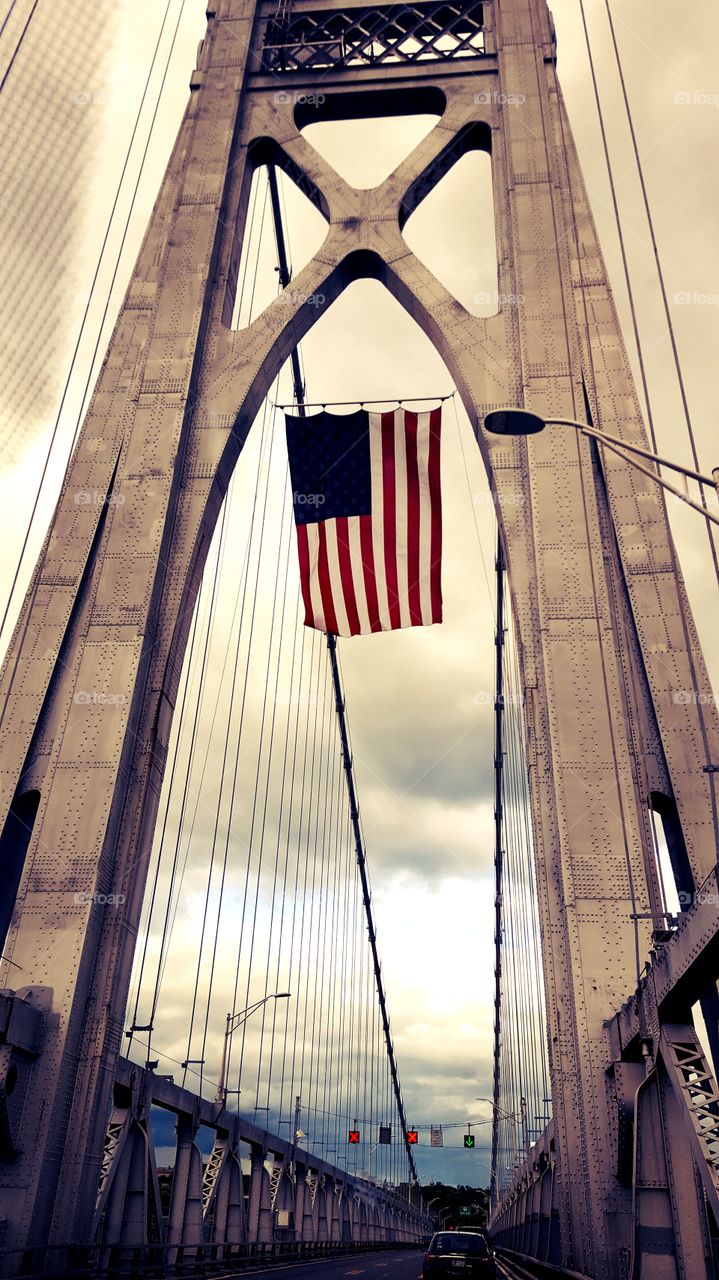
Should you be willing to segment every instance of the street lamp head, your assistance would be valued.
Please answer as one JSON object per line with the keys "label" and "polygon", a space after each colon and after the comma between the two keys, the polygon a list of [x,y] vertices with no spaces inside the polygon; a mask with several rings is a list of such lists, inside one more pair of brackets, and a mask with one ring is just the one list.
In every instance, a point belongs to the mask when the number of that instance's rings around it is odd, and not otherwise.
{"label": "street lamp head", "polygon": [[284,992],[282,993],[276,993],[275,998],[280,999],[291,998],[291,992]]}
{"label": "street lamp head", "polygon": [[485,416],[484,423],[485,429],[492,433],[505,436],[522,436],[535,434],[543,430],[546,424],[544,419],[538,415],[521,408],[508,407],[492,411]]}

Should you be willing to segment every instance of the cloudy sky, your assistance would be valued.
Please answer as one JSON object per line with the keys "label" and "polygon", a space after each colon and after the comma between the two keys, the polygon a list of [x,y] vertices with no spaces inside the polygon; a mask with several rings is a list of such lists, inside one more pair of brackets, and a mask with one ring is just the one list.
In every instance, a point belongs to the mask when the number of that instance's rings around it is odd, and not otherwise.
{"label": "cloudy sky", "polygon": [[[480,460],[464,412],[450,404],[445,413],[443,474],[445,500],[444,623],[440,627],[359,639],[342,644],[342,660],[389,1005],[409,1118],[416,1123],[457,1123],[490,1113],[475,1097],[490,1093],[492,945],[492,575],[495,521]],[[719,321],[719,245],[717,241],[719,85],[715,54],[719,41],[719,10],[708,0],[678,10],[666,1],[614,2],[615,17],[704,471],[719,463],[714,379]],[[87,136],[93,168],[72,218],[76,234],[57,243],[57,259],[67,283],[65,316],[54,360],[56,404],[78,330],[164,5],[158,0],[123,0],[115,6],[116,32],[110,56],[88,72],[73,110],[95,113]],[[310,400],[447,394],[453,390],[449,375],[428,340],[378,283],[355,284],[318,323],[302,345]],[[670,457],[691,461],[619,94],[602,0],[590,0],[587,9],[598,66],[661,447]],[[94,297],[29,547],[36,550],[56,493],[99,333],[108,335],[187,96],[187,80],[204,27],[204,4],[186,1],[116,280],[105,266],[99,280],[112,297],[107,317]],[[477,310],[495,286],[483,156],[459,165],[408,224],[410,245],[461,299]],[[627,309],[577,0],[557,0],[553,7],[559,42],[559,71],[620,309],[626,321]],[[433,123],[432,119],[312,127],[307,136],[356,186],[374,186]],[[4,581],[11,581],[55,417],[43,409],[42,419],[4,459],[0,498],[6,517],[1,556]],[[702,638],[716,679],[719,661],[713,573],[700,517],[675,503],[671,514]],[[166,985],[167,1015],[158,1049],[182,1058],[183,965],[191,964],[204,874],[200,847],[178,913]],[[442,1156],[419,1149],[420,1175],[487,1184],[488,1156],[445,1150]],[[322,235],[316,216],[288,189],[287,214],[296,271]],[[117,253],[143,144],[138,142],[109,243],[109,260]],[[232,563],[213,641],[221,656],[232,628]],[[249,493],[259,448],[257,431],[236,473],[237,494]],[[252,301],[255,315],[277,286],[269,251]],[[239,499],[230,518],[234,548],[245,546],[247,503]],[[280,506],[285,474],[278,450],[271,479],[271,502]],[[220,754],[207,720],[203,740],[211,776]],[[259,628],[273,588],[263,566]],[[214,1048],[220,1044],[222,1015],[214,1028]],[[163,49],[172,38],[173,17],[163,36]],[[249,716],[258,723],[259,701]]]}

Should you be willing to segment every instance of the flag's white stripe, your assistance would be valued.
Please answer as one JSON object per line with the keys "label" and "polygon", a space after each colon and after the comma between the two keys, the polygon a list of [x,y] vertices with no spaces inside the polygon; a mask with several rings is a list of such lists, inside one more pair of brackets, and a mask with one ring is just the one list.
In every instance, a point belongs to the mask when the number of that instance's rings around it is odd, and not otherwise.
{"label": "flag's white stripe", "polygon": [[348,518],[348,535],[352,573],[355,590],[355,595],[360,627],[362,634],[369,633],[371,629],[366,595],[364,573],[362,560],[360,536],[360,517],[355,516]]}
{"label": "flag's white stripe", "polygon": [[350,636],[351,632],[345,602],[339,560],[339,556],[337,540],[337,522],[336,518],[329,518],[325,523],[328,562],[332,599],[339,636]]}
{"label": "flag's white stripe", "polygon": [[311,522],[306,525],[308,540],[309,562],[309,580],[310,596],[315,627],[326,631],[319,580],[318,568],[319,548],[319,525],[315,522]]}
{"label": "flag's white stripe", "polygon": [[383,630],[391,630],[388,601],[387,582],[385,568],[384,541],[383,463],[382,454],[382,415],[378,413],[369,413],[369,422],[371,477],[372,532],[379,619]]}
{"label": "flag's white stripe", "polygon": [[420,602],[423,625],[432,624],[431,584],[430,580],[431,548],[431,508],[428,471],[430,432],[430,412],[423,412],[418,415],[417,449],[419,485],[420,525],[419,544]]}
{"label": "flag's white stripe", "polygon": [[411,625],[408,590],[409,578],[408,553],[408,501],[407,478],[407,438],[405,426],[405,411],[400,407],[395,412],[394,421],[395,473],[395,511],[396,533],[395,537],[400,620],[402,628]]}

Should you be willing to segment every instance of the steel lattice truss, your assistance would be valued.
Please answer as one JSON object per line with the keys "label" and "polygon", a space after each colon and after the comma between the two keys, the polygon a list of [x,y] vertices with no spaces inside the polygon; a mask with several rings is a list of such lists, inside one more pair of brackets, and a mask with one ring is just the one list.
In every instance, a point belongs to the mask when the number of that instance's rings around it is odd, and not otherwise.
{"label": "steel lattice truss", "polygon": [[272,21],[268,24],[263,53],[263,68],[275,72],[285,72],[326,69],[330,67],[357,67],[381,64],[413,63],[483,56],[485,52],[482,4],[424,3],[426,4],[379,6],[355,10],[296,14],[289,22]]}

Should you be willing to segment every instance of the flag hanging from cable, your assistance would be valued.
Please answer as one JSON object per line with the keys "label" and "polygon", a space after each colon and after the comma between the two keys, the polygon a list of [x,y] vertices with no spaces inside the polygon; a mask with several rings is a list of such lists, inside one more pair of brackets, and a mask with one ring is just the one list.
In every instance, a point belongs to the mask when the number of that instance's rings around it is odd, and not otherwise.
{"label": "flag hanging from cable", "polygon": [[441,573],[442,519],[440,485],[440,444],[441,408],[415,413],[401,407],[389,412],[371,412],[364,409],[345,415],[325,411],[306,417],[286,415],[287,442],[306,625],[335,635],[346,636],[438,623],[442,620]]}

